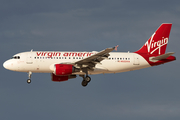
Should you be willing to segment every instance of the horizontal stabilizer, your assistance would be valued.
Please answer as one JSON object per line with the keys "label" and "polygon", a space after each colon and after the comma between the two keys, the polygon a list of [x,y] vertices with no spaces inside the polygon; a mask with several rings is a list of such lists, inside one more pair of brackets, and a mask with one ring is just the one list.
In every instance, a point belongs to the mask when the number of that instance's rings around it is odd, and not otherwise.
{"label": "horizontal stabilizer", "polygon": [[159,60],[165,59],[174,54],[174,52],[170,52],[156,57],[150,57],[149,60],[153,62],[155,62]]}

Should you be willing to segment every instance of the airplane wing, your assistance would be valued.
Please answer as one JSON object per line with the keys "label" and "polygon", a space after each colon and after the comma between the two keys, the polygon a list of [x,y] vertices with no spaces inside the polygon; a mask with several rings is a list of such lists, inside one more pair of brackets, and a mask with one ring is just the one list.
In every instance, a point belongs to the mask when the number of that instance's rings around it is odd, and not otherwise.
{"label": "airplane wing", "polygon": [[78,68],[86,68],[93,69],[93,66],[94,68],[96,64],[102,64],[100,62],[103,60],[108,58],[110,52],[116,49],[117,49],[118,46],[116,46],[112,48],[106,48],[106,49],[99,52],[98,53],[84,59],[78,61],[74,63],[73,64]]}

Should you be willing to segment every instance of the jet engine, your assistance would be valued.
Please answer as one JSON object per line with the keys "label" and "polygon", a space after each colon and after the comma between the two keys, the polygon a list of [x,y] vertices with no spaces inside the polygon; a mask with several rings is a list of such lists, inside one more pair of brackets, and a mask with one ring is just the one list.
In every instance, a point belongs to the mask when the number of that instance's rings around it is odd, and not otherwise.
{"label": "jet engine", "polygon": [[66,76],[70,75],[74,72],[79,72],[79,69],[75,68],[73,65],[69,64],[55,64],[54,74],[58,76]]}

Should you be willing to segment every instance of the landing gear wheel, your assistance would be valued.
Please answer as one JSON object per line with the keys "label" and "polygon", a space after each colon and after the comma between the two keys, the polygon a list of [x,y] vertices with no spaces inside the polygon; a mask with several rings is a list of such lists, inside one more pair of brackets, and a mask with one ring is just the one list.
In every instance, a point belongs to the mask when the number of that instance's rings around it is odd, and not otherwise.
{"label": "landing gear wheel", "polygon": [[28,78],[27,83],[30,84],[31,82],[31,78],[32,72],[30,70],[28,73],[29,80]]}
{"label": "landing gear wheel", "polygon": [[89,83],[85,80],[83,80],[81,84],[82,84],[83,87],[86,87],[88,84]]}
{"label": "landing gear wheel", "polygon": [[87,80],[88,84],[91,80],[92,79],[88,76],[86,76],[85,79],[86,82]]}
{"label": "landing gear wheel", "polygon": [[31,79],[28,79],[27,82],[29,85],[31,83]]}
{"label": "landing gear wheel", "polygon": [[81,84],[82,84],[83,87],[86,87],[91,80],[92,79],[88,76],[84,77],[84,78]]}
{"label": "landing gear wheel", "polygon": [[86,74],[86,76],[84,75],[78,75],[83,78],[83,79],[82,83],[81,83],[83,87],[86,87],[91,80],[91,79],[88,75],[88,68],[85,68],[81,70]]}

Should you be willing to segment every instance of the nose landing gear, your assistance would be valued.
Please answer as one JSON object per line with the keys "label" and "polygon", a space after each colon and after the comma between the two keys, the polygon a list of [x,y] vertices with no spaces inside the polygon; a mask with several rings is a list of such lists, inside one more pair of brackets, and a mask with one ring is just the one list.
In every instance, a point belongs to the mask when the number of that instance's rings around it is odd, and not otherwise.
{"label": "nose landing gear", "polygon": [[30,70],[28,73],[28,77],[29,79],[27,81],[28,84],[32,83],[31,82],[31,78],[32,72]]}

